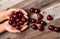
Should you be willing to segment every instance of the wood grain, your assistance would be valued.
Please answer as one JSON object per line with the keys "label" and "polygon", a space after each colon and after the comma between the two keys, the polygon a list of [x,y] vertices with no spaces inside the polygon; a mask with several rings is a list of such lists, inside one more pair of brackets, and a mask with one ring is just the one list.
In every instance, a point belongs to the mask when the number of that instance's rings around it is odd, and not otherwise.
{"label": "wood grain", "polygon": [[[42,31],[34,30],[31,28],[30,28],[27,30],[23,32],[18,34],[14,34],[7,32],[4,33],[0,35],[0,39],[60,39],[60,33],[58,33],[51,31],[48,30],[48,25],[53,24],[51,25],[60,26],[60,18],[58,19],[57,19],[48,23],[47,26],[43,27],[45,28],[45,30],[41,32]],[[42,2],[34,2],[30,4],[29,3],[26,7],[25,5],[28,0],[25,1],[16,5],[10,8],[12,8],[17,7],[25,9],[26,11],[30,13],[29,10],[29,8],[33,7],[40,8],[44,7],[45,6],[50,4],[51,3],[56,1],[54,0],[46,0]],[[24,5],[24,3],[25,3],[25,4]]]}

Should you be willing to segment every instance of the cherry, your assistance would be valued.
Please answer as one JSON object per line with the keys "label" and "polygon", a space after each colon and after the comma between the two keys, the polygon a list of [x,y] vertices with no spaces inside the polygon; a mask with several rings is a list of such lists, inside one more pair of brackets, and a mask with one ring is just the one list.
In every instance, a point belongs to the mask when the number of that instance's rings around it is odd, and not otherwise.
{"label": "cherry", "polygon": [[40,13],[40,9],[36,8],[38,9],[35,9],[34,13]]}
{"label": "cherry", "polygon": [[27,21],[27,18],[23,17],[22,16],[22,21],[25,22]]}
{"label": "cherry", "polygon": [[36,30],[37,29],[37,25],[36,24],[32,24],[31,27]]}
{"label": "cherry", "polygon": [[35,8],[31,8],[30,11],[30,12],[34,13],[35,12]]}
{"label": "cherry", "polygon": [[18,15],[20,18],[23,17],[23,13],[19,13]]}
{"label": "cherry", "polygon": [[38,25],[38,30],[43,31],[44,29],[44,27],[40,25],[39,27]]}
{"label": "cherry", "polygon": [[19,24],[22,25],[25,23],[22,21],[20,21]]}
{"label": "cherry", "polygon": [[11,26],[15,27],[16,25],[16,23],[12,23],[14,24]]}
{"label": "cherry", "polygon": [[41,14],[37,14],[38,19],[42,19],[43,17],[43,15]]}
{"label": "cherry", "polygon": [[54,30],[54,26],[53,25],[49,25],[48,29],[53,31]]}
{"label": "cherry", "polygon": [[55,26],[54,31],[59,32],[60,32],[60,27],[56,27]]}
{"label": "cherry", "polygon": [[16,18],[17,18],[17,15],[14,14],[13,17]]}
{"label": "cherry", "polygon": [[21,20],[18,18],[14,21],[19,22]]}
{"label": "cherry", "polygon": [[47,19],[48,21],[53,20],[53,17],[51,15],[47,15]]}
{"label": "cherry", "polygon": [[20,30],[20,26],[16,26],[15,25],[16,29]]}
{"label": "cherry", "polygon": [[14,21],[14,18],[12,17],[11,16],[9,20],[11,21]]}
{"label": "cherry", "polygon": [[35,19],[31,19],[31,22],[34,23],[37,21]]}
{"label": "cherry", "polygon": [[8,22],[10,25],[13,24],[13,21],[8,20],[10,21]]}
{"label": "cherry", "polygon": [[39,24],[41,23],[41,20],[37,19],[36,18],[36,23]]}
{"label": "cherry", "polygon": [[42,21],[41,20],[41,25],[45,26],[46,24],[46,22]]}

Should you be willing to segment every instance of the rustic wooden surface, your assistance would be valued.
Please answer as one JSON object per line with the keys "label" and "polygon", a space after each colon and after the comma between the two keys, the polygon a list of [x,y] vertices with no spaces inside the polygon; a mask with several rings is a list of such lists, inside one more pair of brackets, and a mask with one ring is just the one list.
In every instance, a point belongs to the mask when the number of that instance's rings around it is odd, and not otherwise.
{"label": "rustic wooden surface", "polygon": [[[30,28],[27,30],[19,34],[15,34],[7,32],[4,33],[0,35],[0,39],[60,39],[60,33],[58,33],[51,31],[48,30],[48,25],[53,24],[51,25],[60,26],[60,18],[58,19],[57,19],[48,23],[47,26],[43,27],[45,28],[45,30],[41,32],[42,31],[34,30],[31,28]],[[23,4],[27,2],[27,0],[22,3],[20,3],[12,7],[13,9],[13,7],[17,7],[22,8],[29,12],[29,8],[32,7],[41,8],[51,3],[51,0],[45,0],[45,1],[41,3],[42,2],[37,3],[39,2],[34,2],[32,5],[32,3],[29,5],[26,6]],[[55,2],[55,0],[52,0],[52,2]],[[50,1],[50,2],[49,3],[49,1]]]}

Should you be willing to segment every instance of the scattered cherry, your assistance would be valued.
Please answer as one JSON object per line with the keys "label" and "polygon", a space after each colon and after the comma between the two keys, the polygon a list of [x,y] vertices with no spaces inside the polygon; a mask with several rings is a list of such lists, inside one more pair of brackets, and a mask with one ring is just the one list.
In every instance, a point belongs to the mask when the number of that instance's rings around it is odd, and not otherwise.
{"label": "scattered cherry", "polygon": [[60,27],[56,27],[55,26],[54,31],[59,32],[60,32]]}
{"label": "scattered cherry", "polygon": [[25,23],[22,21],[20,21],[19,24],[22,25]]}
{"label": "scattered cherry", "polygon": [[54,26],[53,25],[49,25],[48,29],[53,31],[54,30]]}
{"label": "scattered cherry", "polygon": [[43,15],[41,14],[37,14],[38,19],[42,19],[43,17]]}
{"label": "scattered cherry", "polygon": [[37,25],[36,24],[32,24],[31,27],[36,30],[37,29]]}
{"label": "scattered cherry", "polygon": [[39,24],[41,23],[41,20],[37,19],[36,18],[36,23]]}
{"label": "scattered cherry", "polygon": [[31,19],[31,22],[34,23],[37,21],[35,19]]}
{"label": "scattered cherry", "polygon": [[40,13],[40,9],[38,8],[32,8],[31,7],[30,12],[35,13]]}
{"label": "scattered cherry", "polygon": [[47,18],[48,21],[53,20],[53,17],[50,15],[48,15]]}
{"label": "scattered cherry", "polygon": [[30,11],[30,12],[34,13],[35,12],[35,8],[31,8]]}
{"label": "scattered cherry", "polygon": [[34,12],[36,13],[40,13],[40,9],[37,8],[37,10],[36,8]]}
{"label": "scattered cherry", "polygon": [[41,25],[45,26],[46,24],[46,22],[45,21],[41,21]]}
{"label": "scattered cherry", "polygon": [[43,31],[44,29],[44,27],[42,26],[38,26],[38,30]]}

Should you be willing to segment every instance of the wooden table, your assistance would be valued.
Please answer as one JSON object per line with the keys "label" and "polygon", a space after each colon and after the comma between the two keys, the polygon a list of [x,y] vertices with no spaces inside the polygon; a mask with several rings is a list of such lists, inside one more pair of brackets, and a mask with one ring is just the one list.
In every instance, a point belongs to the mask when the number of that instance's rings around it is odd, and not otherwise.
{"label": "wooden table", "polygon": [[[30,28],[23,32],[19,34],[13,34],[13,33],[6,32],[0,35],[0,39],[60,39],[60,33],[58,33],[51,31],[48,30],[48,25],[52,24],[52,25],[55,25],[55,26],[60,26],[60,18],[50,22],[47,24],[47,26],[44,27],[45,28],[44,31],[33,30],[32,28]],[[36,7],[36,8],[40,8],[41,9],[43,7],[50,4],[50,3],[55,2],[55,0],[52,0],[52,1],[51,0],[46,0],[42,2],[38,2],[38,1],[37,2],[33,2],[33,3],[27,4],[26,2],[29,2],[30,0],[29,1],[27,0],[22,2],[10,8],[19,7],[19,8],[22,8],[29,12],[29,9],[30,7]],[[24,4],[24,3],[26,3]],[[26,4],[26,5],[25,5]]]}

